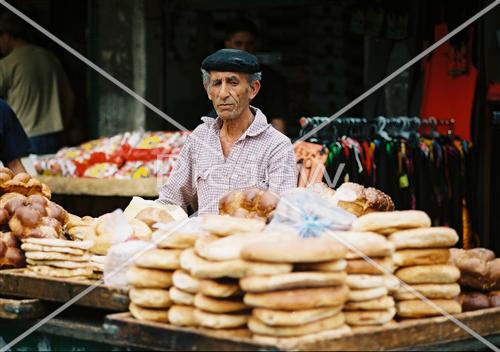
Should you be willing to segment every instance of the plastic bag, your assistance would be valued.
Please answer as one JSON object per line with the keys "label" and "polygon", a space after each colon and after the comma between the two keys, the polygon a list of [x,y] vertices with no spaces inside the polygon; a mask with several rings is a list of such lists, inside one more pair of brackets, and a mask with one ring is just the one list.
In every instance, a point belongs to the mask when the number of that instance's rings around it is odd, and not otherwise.
{"label": "plastic bag", "polygon": [[318,195],[312,190],[304,188],[296,188],[282,194],[272,220],[268,226],[269,230],[277,229],[278,225],[291,227],[298,232],[301,237],[320,237],[324,231],[349,230],[356,217],[350,213],[337,206],[329,199]]}
{"label": "plastic bag", "polygon": [[135,256],[155,247],[154,245],[149,242],[135,240],[131,240],[125,242],[113,245],[109,250],[105,260],[103,275],[105,285],[117,287],[126,287],[127,285],[126,273],[129,267],[134,264]]}

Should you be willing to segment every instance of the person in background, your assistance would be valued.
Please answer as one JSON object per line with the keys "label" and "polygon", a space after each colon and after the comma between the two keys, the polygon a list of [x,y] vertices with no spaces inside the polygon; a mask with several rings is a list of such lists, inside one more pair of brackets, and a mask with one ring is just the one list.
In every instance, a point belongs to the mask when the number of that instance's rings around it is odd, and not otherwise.
{"label": "person in background", "polygon": [[51,52],[32,44],[28,41],[26,24],[20,19],[9,13],[5,13],[0,18],[0,50],[4,56],[0,61],[0,97],[4,98],[14,111],[29,138],[32,153],[39,154],[55,153],[60,147],[60,133],[69,122],[74,106],[75,99],[72,89],[59,61]]}
{"label": "person in background", "polygon": [[[290,120],[288,108],[288,92],[286,79],[279,73],[266,65],[260,64],[262,73],[262,87],[256,98],[252,100],[252,105],[260,109],[265,112],[270,123],[279,131],[288,135],[293,134],[293,128],[296,122]],[[225,48],[243,50],[253,54],[256,52],[258,43],[259,33],[256,25],[248,19],[240,18],[231,22],[227,28],[224,44]],[[210,116],[214,117],[214,109]]]}
{"label": "person in background", "polygon": [[5,166],[9,168],[15,173],[26,172],[21,162],[20,158],[28,155],[30,146],[30,144],[27,136],[19,122],[15,114],[4,100],[0,99],[0,160],[3,164]]}

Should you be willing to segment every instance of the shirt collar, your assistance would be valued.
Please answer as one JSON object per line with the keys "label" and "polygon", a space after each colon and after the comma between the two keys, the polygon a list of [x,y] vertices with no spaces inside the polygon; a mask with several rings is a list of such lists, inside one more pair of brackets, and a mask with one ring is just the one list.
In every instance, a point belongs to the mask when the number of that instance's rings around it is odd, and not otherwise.
{"label": "shirt collar", "polygon": [[[243,134],[239,139],[243,139],[247,136],[254,137],[264,132],[270,126],[267,122],[267,119],[260,109],[250,106],[250,110],[251,109],[255,116],[254,120],[247,130]],[[204,116],[200,119],[204,122],[210,125],[209,128],[214,131],[221,129],[223,121],[220,117],[214,118],[216,119],[206,116]]]}

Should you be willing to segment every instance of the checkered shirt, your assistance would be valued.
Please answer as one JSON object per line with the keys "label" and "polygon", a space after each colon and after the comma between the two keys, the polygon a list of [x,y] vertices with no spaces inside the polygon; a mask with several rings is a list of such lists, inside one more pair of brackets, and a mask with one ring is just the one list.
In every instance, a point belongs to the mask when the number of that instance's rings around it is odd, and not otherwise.
{"label": "checkered shirt", "polygon": [[259,109],[251,107],[255,117],[254,121],[241,137],[234,144],[229,155],[225,158],[222,151],[220,140],[220,131],[223,122],[221,118],[202,117],[203,124],[199,125],[187,139],[167,183],[161,187],[158,201],[167,204],[175,204],[180,206],[186,211],[189,204],[199,215],[207,213],[219,213],[218,207],[219,199],[230,190],[241,190],[254,187],[271,190],[279,194],[288,189],[295,187],[297,183],[296,170],[296,158],[289,138],[282,134],[267,123],[266,117]]}

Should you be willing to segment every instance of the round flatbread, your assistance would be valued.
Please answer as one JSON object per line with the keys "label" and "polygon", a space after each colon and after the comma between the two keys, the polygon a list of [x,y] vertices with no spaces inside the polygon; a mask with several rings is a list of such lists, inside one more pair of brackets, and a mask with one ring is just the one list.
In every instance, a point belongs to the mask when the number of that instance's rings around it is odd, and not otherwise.
{"label": "round flatbread", "polygon": [[345,270],[349,274],[361,274],[376,275],[391,274],[395,271],[395,266],[393,261],[391,257],[386,257],[382,258],[369,258],[369,260],[361,259],[353,259],[347,260],[347,266]]}
{"label": "round flatbread", "polygon": [[298,288],[303,288],[324,287],[342,285],[345,281],[347,276],[345,272],[292,272],[292,273],[264,276],[253,276],[240,279],[240,287],[247,292],[264,292],[278,290]]}
{"label": "round flatbread", "polygon": [[385,310],[395,306],[395,303],[393,297],[387,296],[365,301],[347,302],[344,306],[344,310],[349,311],[375,310]]}
{"label": "round flatbread", "polygon": [[93,274],[93,270],[91,267],[70,269],[64,268],[57,268],[49,266],[34,266],[28,265],[28,269],[40,276],[52,277],[59,278],[68,278],[72,277],[81,276],[87,277]]}
{"label": "round flatbread", "polygon": [[400,280],[395,276],[393,275],[384,275],[384,286],[388,289],[389,293],[395,292],[396,291],[400,288],[401,284]]}
{"label": "round flatbread", "polygon": [[199,280],[193,277],[187,272],[183,270],[176,270],[173,274],[173,285],[178,288],[184,291],[195,294],[195,293],[199,292]]}
{"label": "round flatbread", "polygon": [[450,256],[450,250],[447,248],[436,248],[434,249],[411,249],[399,250],[394,253],[393,258],[395,265],[401,267],[405,266],[426,265],[447,264]]}
{"label": "round flatbread", "polygon": [[158,309],[144,308],[137,305],[133,303],[130,303],[129,310],[132,316],[136,319],[146,321],[168,322],[168,309]]}
{"label": "round flatbread", "polygon": [[169,308],[168,315],[169,323],[175,326],[190,326],[194,327],[199,325],[194,314],[195,308],[191,306],[174,305]]}
{"label": "round flatbread", "polygon": [[380,212],[375,212],[364,215],[355,220],[352,225],[352,230],[357,231],[367,231],[380,232],[386,229],[397,229],[420,228],[431,227],[431,220],[425,212],[416,210],[406,210],[404,211]]}
{"label": "round flatbread", "polygon": [[224,329],[241,327],[246,325],[249,318],[249,314],[221,314],[205,312],[197,308],[194,312],[195,319],[201,326],[210,328],[215,329]]}
{"label": "round flatbread", "polygon": [[352,333],[351,328],[345,324],[340,327],[334,329],[321,331],[317,333],[310,334],[293,337],[278,337],[256,334],[253,335],[253,339],[258,342],[266,345],[277,346],[281,349],[292,350],[300,350],[304,344],[313,343],[317,343],[320,341],[330,341]]}
{"label": "round flatbread", "polygon": [[199,281],[199,292],[205,295],[213,297],[224,298],[241,295],[242,293],[237,280],[229,279],[212,280],[208,279],[204,279]]}
{"label": "round flatbread", "polygon": [[84,250],[88,250],[94,245],[93,241],[77,241],[57,239],[37,238],[33,238],[32,237],[23,239],[23,243],[27,243],[39,245],[43,246],[56,247],[63,247],[79,249]]}
{"label": "round flatbread", "polygon": [[401,301],[396,303],[396,307],[398,316],[406,318],[417,318],[442,315],[443,311],[449,314],[456,314],[461,313],[462,309],[460,304],[456,301],[452,299],[448,300],[444,299],[434,299],[432,300],[423,301],[419,300],[407,300]]}
{"label": "round flatbread", "polygon": [[169,289],[169,294],[170,298],[175,304],[180,305],[194,306],[194,301],[195,295],[185,291],[182,291],[174,286]]}
{"label": "round flatbread", "polygon": [[394,246],[386,237],[376,233],[370,232],[364,232],[348,231],[344,232],[340,231],[329,232],[330,237],[337,241],[346,247],[347,251],[345,259],[353,259],[367,257],[373,257],[378,258],[380,257],[391,256],[394,251]]}
{"label": "round flatbread", "polygon": [[420,297],[416,295],[414,291],[418,292],[423,296],[430,299],[450,299],[454,298],[460,294],[460,285],[456,283],[450,284],[423,284],[409,285],[409,288],[404,286],[400,287],[394,294],[394,298],[397,300],[405,300],[420,299]]}
{"label": "round flatbread", "polygon": [[126,274],[128,284],[135,287],[144,288],[168,288],[172,286],[172,272],[168,271],[153,269],[140,268],[135,266],[131,266],[128,270]]}
{"label": "round flatbread", "polygon": [[265,324],[271,326],[293,326],[305,324],[324,319],[335,315],[342,311],[342,305],[339,306],[289,311],[287,310],[279,310],[260,308],[253,308],[252,315],[257,318]]}
{"label": "round flatbread", "polygon": [[337,260],[323,262],[313,263],[299,263],[294,265],[294,271],[307,271],[330,272],[339,272],[344,270],[347,266],[347,261],[344,259]]}
{"label": "round flatbread", "polygon": [[206,278],[211,279],[228,277],[231,278],[240,278],[249,276],[268,275],[274,275],[291,272],[293,268],[291,264],[264,263],[245,261],[247,260],[233,260],[216,262],[204,260],[195,254],[194,250],[187,249],[181,254],[181,267],[186,270],[191,272],[191,275],[197,278],[205,279]]}
{"label": "round flatbread", "polygon": [[45,246],[29,243],[22,243],[20,248],[26,252],[30,251],[41,252],[55,252],[68,254],[80,256],[86,254],[85,250],[75,248],[65,247],[49,246]]}
{"label": "round flatbread", "polygon": [[362,289],[351,289],[349,292],[348,301],[353,302],[366,301],[376,299],[387,295],[389,290],[385,287],[374,287],[376,288]]}
{"label": "round flatbread", "polygon": [[380,275],[351,274],[347,276],[346,282],[347,286],[351,289],[365,289],[372,288],[381,287],[385,286],[384,281],[384,276]]}
{"label": "round flatbread", "polygon": [[32,266],[48,266],[58,268],[72,269],[81,268],[93,268],[93,265],[88,262],[83,262],[61,261],[53,261],[49,260],[41,261],[29,259],[28,260],[27,258],[26,263]]}
{"label": "round flatbread", "polygon": [[135,260],[135,265],[144,268],[156,269],[169,270],[175,270],[180,268],[180,256],[183,250],[177,249],[152,249],[147,251],[140,256]]}
{"label": "round flatbread", "polygon": [[37,252],[33,251],[24,252],[27,259],[38,260],[51,260],[68,261],[83,262],[87,262],[90,260],[90,256],[86,254],[84,255],[74,255],[56,252],[42,252],[44,251]]}
{"label": "round flatbread", "polygon": [[329,261],[344,258],[346,253],[346,248],[336,241],[328,237],[322,237],[320,238],[300,238],[268,240],[261,241],[244,246],[241,251],[241,257],[246,260],[266,262],[285,263],[296,263]]}
{"label": "round flatbread", "polygon": [[129,297],[131,302],[139,306],[149,308],[167,308],[172,305],[172,301],[170,300],[169,291],[162,289],[149,289],[131,288],[129,292]]}
{"label": "round flatbread", "polygon": [[349,289],[345,286],[337,286],[339,287],[298,289],[260,293],[246,293],[244,297],[244,302],[251,306],[273,309],[292,310],[306,309],[337,306],[342,304],[347,300]]}
{"label": "round flatbread", "polygon": [[295,326],[273,326],[267,325],[254,316],[250,317],[248,324],[249,329],[254,333],[265,335],[286,337],[289,336],[298,336],[315,333],[322,331],[334,329],[338,328],[344,324],[345,318],[343,313],[337,313],[339,314],[320,320]]}
{"label": "round flatbread", "polygon": [[446,248],[454,246],[458,241],[458,235],[454,229],[446,227],[433,227],[429,228],[414,229],[395,232],[389,236],[389,240],[395,245],[396,249],[415,248]]}
{"label": "round flatbread", "polygon": [[265,226],[265,222],[263,220],[255,219],[238,218],[225,215],[218,215],[211,214],[202,216],[202,223],[201,225],[202,229],[210,233],[220,236],[227,236],[238,233],[251,232],[258,232],[263,230]]}
{"label": "round flatbread", "polygon": [[243,303],[241,298],[232,299],[228,298],[223,299],[206,296],[200,293],[195,295],[194,306],[206,312],[217,313],[230,313],[239,312],[245,310],[249,308],[246,304]]}
{"label": "round flatbread", "polygon": [[345,311],[344,313],[347,325],[356,326],[379,325],[383,325],[390,322],[394,317],[396,313],[396,309],[394,307],[388,308],[390,309],[379,311]]}
{"label": "round flatbread", "polygon": [[401,280],[408,284],[448,284],[457,282],[460,277],[460,272],[458,268],[452,265],[423,265],[421,266],[414,266],[401,268],[396,271],[395,275]]}
{"label": "round flatbread", "polygon": [[268,235],[263,232],[250,232],[246,233],[241,233],[222,238],[212,235],[206,235],[202,236],[196,241],[195,246],[196,253],[201,257],[208,260],[217,261],[240,259],[240,252],[243,246],[266,238]]}

